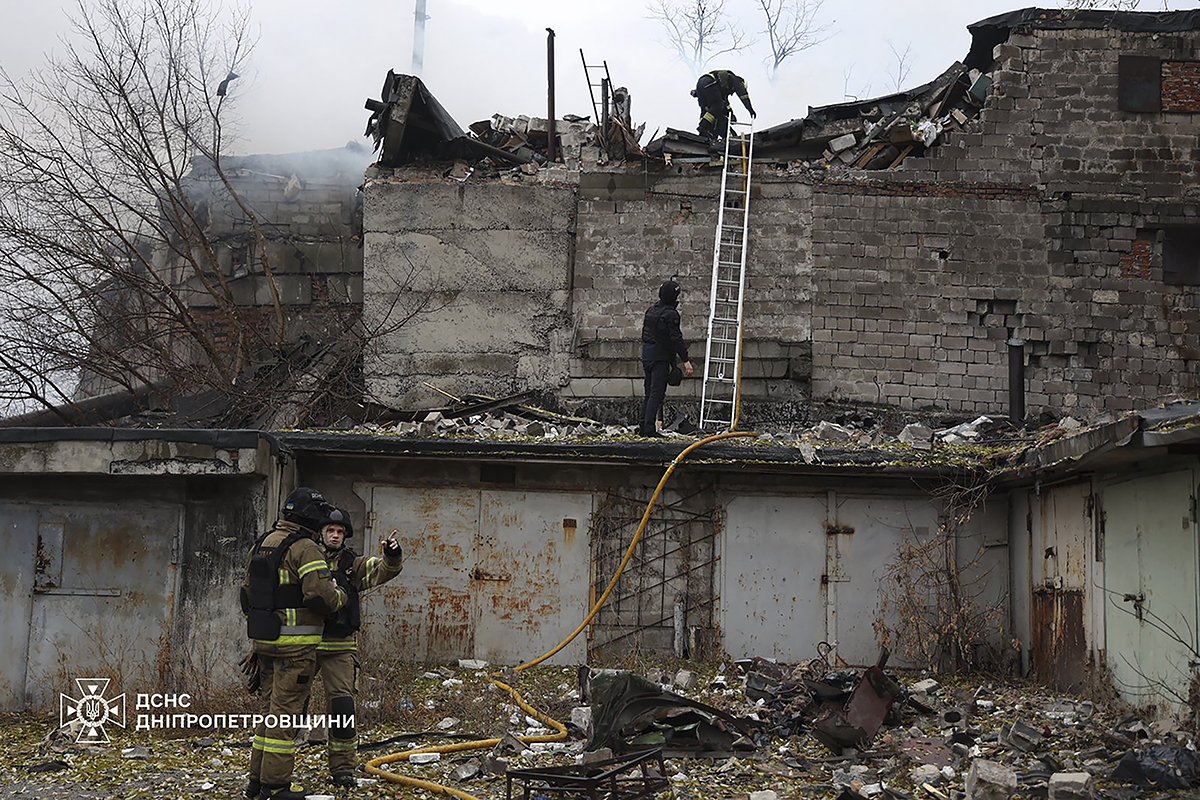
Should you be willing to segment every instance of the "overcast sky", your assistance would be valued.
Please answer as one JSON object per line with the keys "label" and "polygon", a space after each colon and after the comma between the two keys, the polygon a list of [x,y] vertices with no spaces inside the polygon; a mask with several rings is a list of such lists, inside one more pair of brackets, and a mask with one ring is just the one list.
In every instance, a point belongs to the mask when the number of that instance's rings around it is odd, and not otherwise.
{"label": "overcast sky", "polygon": [[[635,121],[646,122],[646,137],[665,126],[693,130],[699,113],[689,93],[698,75],[674,57],[657,23],[648,17],[645,0],[520,0],[429,0],[423,80],[463,127],[494,113],[544,115],[546,106],[546,26],[556,30],[557,113],[591,114],[579,53],[581,47],[592,64],[606,59],[615,84],[629,87]],[[248,0],[260,36],[250,72],[237,85],[244,133],[238,152],[287,152],[340,146],[351,140],[361,141],[368,113],[362,109],[365,98],[378,96],[387,69],[410,72],[415,0]],[[907,87],[930,81],[969,50],[968,23],[1022,6],[1002,0],[926,0],[904,3],[887,0],[826,0],[821,21],[829,26],[829,39],[787,61],[774,80],[767,79],[764,45],[716,59],[708,66],[730,68],[747,78],[761,128],[806,115],[807,107],[886,93],[895,89],[896,59],[892,51],[909,49]],[[73,0],[0,0],[0,63],[15,78],[40,63],[66,33]],[[727,5],[750,33],[761,29],[754,0],[727,0]],[[1171,2],[1171,8],[1197,8],[1198,2]],[[1158,1],[1143,3],[1143,9],[1162,8]]]}

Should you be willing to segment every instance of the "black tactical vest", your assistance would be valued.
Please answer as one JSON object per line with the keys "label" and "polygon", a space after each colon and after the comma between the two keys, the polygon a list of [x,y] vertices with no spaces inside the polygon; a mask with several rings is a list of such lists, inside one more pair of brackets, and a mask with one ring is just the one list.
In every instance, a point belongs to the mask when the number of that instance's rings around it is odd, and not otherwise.
{"label": "black tactical vest", "polygon": [[337,562],[333,570],[333,577],[337,583],[346,593],[346,603],[337,613],[326,622],[323,635],[329,638],[347,638],[360,629],[360,601],[359,592],[353,582],[352,569],[357,554],[348,547],[343,547],[339,553]]}
{"label": "black tactical vest", "polygon": [[242,609],[247,616],[247,635],[252,639],[270,641],[279,638],[282,621],[276,611],[283,609],[303,607],[303,592],[299,583],[279,584],[279,570],[289,547],[307,535],[303,532],[297,531],[288,536],[276,547],[264,547],[263,543],[271,532],[266,533],[256,544],[249,568],[248,586],[242,587],[240,594]]}

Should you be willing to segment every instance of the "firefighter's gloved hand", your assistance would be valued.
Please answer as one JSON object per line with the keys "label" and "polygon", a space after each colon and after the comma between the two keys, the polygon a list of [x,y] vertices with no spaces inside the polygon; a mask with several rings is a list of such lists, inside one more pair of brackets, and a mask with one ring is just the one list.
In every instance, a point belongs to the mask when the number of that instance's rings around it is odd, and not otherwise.
{"label": "firefighter's gloved hand", "polygon": [[752,109],[750,109],[749,112],[752,120],[757,118],[756,117],[756,112]]}
{"label": "firefighter's gloved hand", "polygon": [[732,122],[736,123],[738,121],[736,115],[732,111],[728,114]]}
{"label": "firefighter's gloved hand", "polygon": [[400,559],[402,553],[400,544],[397,539],[398,530],[392,530],[388,538],[381,540],[381,550],[384,556],[389,559],[394,560]]}
{"label": "firefighter's gloved hand", "polygon": [[259,661],[256,652],[252,651],[244,657],[240,663],[240,667],[245,677],[247,690],[249,693],[254,694],[259,691],[261,684],[261,677]]}

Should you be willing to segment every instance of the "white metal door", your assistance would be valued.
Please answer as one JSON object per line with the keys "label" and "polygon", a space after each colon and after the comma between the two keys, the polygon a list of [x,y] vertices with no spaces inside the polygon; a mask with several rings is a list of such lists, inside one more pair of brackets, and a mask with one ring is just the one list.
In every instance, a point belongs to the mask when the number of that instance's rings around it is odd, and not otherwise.
{"label": "white metal door", "polygon": [[722,546],[722,628],[726,650],[735,657],[764,656],[791,662],[814,657],[816,645],[826,639],[825,589],[821,580],[826,565],[825,496],[768,497],[744,496],[734,498],[726,505],[727,521]]}

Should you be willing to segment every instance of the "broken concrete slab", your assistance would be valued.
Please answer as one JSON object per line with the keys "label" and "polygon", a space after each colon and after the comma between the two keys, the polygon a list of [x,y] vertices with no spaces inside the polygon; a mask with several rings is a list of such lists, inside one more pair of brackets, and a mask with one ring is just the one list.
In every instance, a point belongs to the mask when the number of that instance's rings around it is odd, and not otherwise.
{"label": "broken concrete slab", "polygon": [[1017,786],[1017,776],[1014,770],[997,762],[984,759],[975,759],[969,768],[965,784],[967,800],[1008,800],[1015,794]]}
{"label": "broken concrete slab", "polygon": [[1091,800],[1094,796],[1092,775],[1086,772],[1060,772],[1051,775],[1048,784],[1048,800]]}
{"label": "broken concrete slab", "polygon": [[[940,683],[932,678],[928,678],[920,681],[912,685],[911,689],[912,693],[931,694],[937,691],[940,687]],[[911,425],[907,427],[913,427]]]}
{"label": "broken concrete slab", "polygon": [[1001,733],[1001,741],[1011,747],[1026,753],[1033,752],[1041,743],[1044,737],[1041,729],[1033,726],[1022,719],[1018,719]]}
{"label": "broken concrete slab", "polygon": [[466,762],[457,766],[452,774],[455,780],[461,782],[467,781],[478,776],[482,771],[482,763],[480,759],[472,758]]}
{"label": "broken concrete slab", "polygon": [[823,441],[848,441],[853,439],[855,435],[851,429],[828,421],[823,420],[817,424],[813,430],[814,434]]}
{"label": "broken concrete slab", "polygon": [[680,669],[675,675],[673,681],[674,687],[682,691],[688,691],[696,687],[699,681],[699,676],[696,672],[684,669]]}
{"label": "broken concrete slab", "polygon": [[830,140],[827,146],[832,153],[840,153],[846,149],[854,147],[857,143],[857,139],[854,133],[848,133]]}

